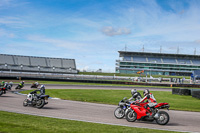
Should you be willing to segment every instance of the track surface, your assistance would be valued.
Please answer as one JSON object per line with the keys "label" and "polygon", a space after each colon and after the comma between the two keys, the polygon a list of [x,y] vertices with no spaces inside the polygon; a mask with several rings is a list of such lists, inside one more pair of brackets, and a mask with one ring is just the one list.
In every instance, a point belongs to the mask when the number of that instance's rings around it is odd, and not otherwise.
{"label": "track surface", "polygon": [[[200,118],[200,113],[198,112],[173,111],[172,110],[168,111],[166,112],[168,112],[170,116],[170,120],[168,124],[164,126],[157,125],[155,122],[147,122],[141,121],[131,122],[127,122],[126,119],[116,119],[113,114],[114,111],[117,106],[113,105],[97,104],[93,103],[81,102],[65,100],[61,100],[49,99],[49,104],[46,105],[43,109],[39,109],[31,107],[23,107],[22,105],[23,101],[26,97],[26,96],[14,94],[10,92],[6,94],[1,96],[0,109],[1,110],[20,113],[44,116],[57,118],[66,119],[85,121],[97,123],[104,123],[109,124],[126,126],[135,127],[139,127],[155,129],[170,130],[176,131],[199,132],[200,132],[200,126],[199,128]],[[78,88],[82,88],[82,86],[77,86]],[[106,89],[105,87],[102,88]]]}

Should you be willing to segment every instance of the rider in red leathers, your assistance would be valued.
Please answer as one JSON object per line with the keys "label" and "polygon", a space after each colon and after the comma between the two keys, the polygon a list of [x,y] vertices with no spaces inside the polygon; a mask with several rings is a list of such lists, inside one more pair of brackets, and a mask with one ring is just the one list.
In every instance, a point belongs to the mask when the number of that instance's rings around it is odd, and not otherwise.
{"label": "rider in red leathers", "polygon": [[154,97],[152,93],[151,94],[147,88],[145,91],[144,89],[143,96],[144,94],[144,98],[140,100],[140,103],[145,102],[143,101],[147,100],[147,106],[145,108],[151,111],[152,113],[153,109],[152,108],[157,105],[156,99]]}

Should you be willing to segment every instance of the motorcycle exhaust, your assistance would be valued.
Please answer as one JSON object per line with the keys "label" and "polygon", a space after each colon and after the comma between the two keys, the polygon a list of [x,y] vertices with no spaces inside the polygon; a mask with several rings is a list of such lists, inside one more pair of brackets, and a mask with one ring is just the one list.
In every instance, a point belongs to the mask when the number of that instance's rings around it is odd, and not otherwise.
{"label": "motorcycle exhaust", "polygon": [[155,119],[158,119],[160,116],[159,112],[158,114],[157,112],[154,116]]}

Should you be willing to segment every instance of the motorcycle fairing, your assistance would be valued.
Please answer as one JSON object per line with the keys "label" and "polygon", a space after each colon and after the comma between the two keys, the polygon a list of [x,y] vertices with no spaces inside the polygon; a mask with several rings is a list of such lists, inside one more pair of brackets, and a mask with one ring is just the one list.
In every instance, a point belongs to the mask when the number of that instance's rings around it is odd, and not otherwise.
{"label": "motorcycle fairing", "polygon": [[49,95],[41,95],[40,98],[48,97],[49,99]]}
{"label": "motorcycle fairing", "polygon": [[168,109],[170,107],[168,103],[160,103],[156,105],[155,108],[162,108],[160,109],[167,108]]}
{"label": "motorcycle fairing", "polygon": [[142,117],[147,115],[146,112],[147,114],[147,110],[143,107],[148,103],[140,103],[140,105],[137,105],[131,104],[131,108],[137,113],[137,119],[143,118]]}

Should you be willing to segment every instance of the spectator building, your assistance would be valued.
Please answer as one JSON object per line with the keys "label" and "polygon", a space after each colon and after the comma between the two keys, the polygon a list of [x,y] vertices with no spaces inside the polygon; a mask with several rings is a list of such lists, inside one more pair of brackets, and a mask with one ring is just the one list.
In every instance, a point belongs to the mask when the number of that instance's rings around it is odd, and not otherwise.
{"label": "spectator building", "polygon": [[77,74],[78,72],[78,70],[76,68],[75,60],[74,59],[60,58],[39,57],[31,56],[10,55],[4,54],[0,54],[0,69],[1,71],[20,72],[28,72],[54,73],[73,74]]}
{"label": "spectator building", "polygon": [[119,53],[119,60],[116,60],[116,72],[119,73],[124,73],[131,74],[142,73],[146,75],[164,75],[191,76],[192,72],[195,70],[199,70],[200,68],[200,55],[194,55],[176,54],[158,53],[142,52],[122,51],[118,51]]}

